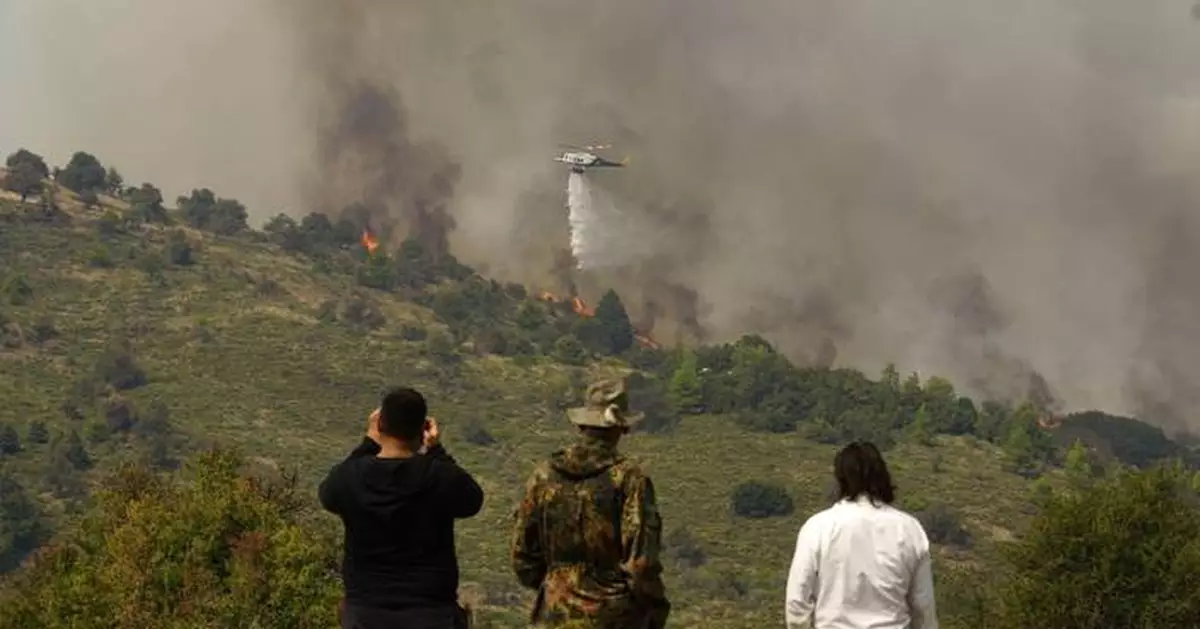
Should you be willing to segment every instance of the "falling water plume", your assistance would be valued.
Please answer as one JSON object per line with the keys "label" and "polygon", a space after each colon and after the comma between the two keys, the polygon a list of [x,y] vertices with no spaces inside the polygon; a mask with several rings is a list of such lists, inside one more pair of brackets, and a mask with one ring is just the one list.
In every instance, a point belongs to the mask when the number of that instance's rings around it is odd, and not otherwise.
{"label": "falling water plume", "polygon": [[602,253],[603,249],[598,239],[601,234],[599,218],[596,213],[590,188],[583,174],[571,172],[568,178],[568,188],[567,192],[571,249],[577,268],[581,270],[595,268],[603,265]]}

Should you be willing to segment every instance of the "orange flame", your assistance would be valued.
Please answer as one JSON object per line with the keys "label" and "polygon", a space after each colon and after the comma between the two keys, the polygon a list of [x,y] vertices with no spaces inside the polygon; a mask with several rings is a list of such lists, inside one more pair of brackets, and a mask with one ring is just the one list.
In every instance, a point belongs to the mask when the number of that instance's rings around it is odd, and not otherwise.
{"label": "orange flame", "polygon": [[[595,313],[594,309],[590,308],[582,298],[578,297],[571,297],[571,303],[572,309],[577,315],[585,317],[594,317]],[[660,349],[662,346],[645,333],[635,332],[635,341],[643,347],[654,349]],[[560,298],[548,291],[543,291],[539,296],[540,300],[552,303],[561,303]]]}
{"label": "orange flame", "polygon": [[572,307],[576,314],[586,317],[594,317],[595,313],[593,309],[590,309],[582,298],[574,297],[572,300]]}
{"label": "orange flame", "polygon": [[374,254],[379,246],[377,239],[373,236],[369,230],[364,229],[362,235],[360,242],[369,254]]}
{"label": "orange flame", "polygon": [[1051,414],[1052,415],[1045,415],[1038,418],[1038,426],[1045,430],[1052,430],[1057,428],[1063,424],[1063,417],[1057,417]]}

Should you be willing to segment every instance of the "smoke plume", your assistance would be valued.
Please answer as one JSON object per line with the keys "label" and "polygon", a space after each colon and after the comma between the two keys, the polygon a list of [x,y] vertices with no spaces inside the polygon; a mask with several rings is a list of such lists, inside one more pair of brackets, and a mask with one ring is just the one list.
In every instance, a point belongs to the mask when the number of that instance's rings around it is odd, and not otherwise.
{"label": "smoke plume", "polygon": [[439,257],[449,252],[449,234],[457,224],[447,208],[462,172],[442,144],[429,140],[422,142],[413,137],[399,91],[384,71],[376,69],[373,46],[369,45],[373,16],[364,4],[305,0],[284,5],[288,21],[297,27],[299,54],[310,63],[309,88],[316,107],[316,145],[315,168],[308,180],[306,202],[319,201],[317,209],[331,215],[357,214],[351,217],[396,241],[412,235],[432,256]]}
{"label": "smoke plume", "polygon": [[446,208],[460,174],[460,166],[451,161],[437,145],[412,144],[396,95],[387,88],[365,82],[345,85],[332,79],[332,93],[344,97],[318,129],[318,168],[310,198],[322,199],[321,209],[333,217],[361,207],[365,216],[353,217],[378,232],[397,237],[414,236],[435,259],[449,252],[448,236],[456,224]]}
{"label": "smoke plume", "polygon": [[[57,161],[81,147],[173,192],[204,184],[252,205],[258,216],[362,203],[500,276],[533,284],[570,283],[591,299],[603,287],[618,287],[637,322],[653,325],[656,338],[727,338],[760,331],[799,360],[879,370],[886,364],[950,376],[973,393],[1052,396],[1065,407],[1140,412],[1171,428],[1200,427],[1188,414],[1200,396],[1200,284],[1189,275],[1200,250],[1200,63],[1200,32],[1188,1],[1060,0],[870,2],[665,0],[446,2],[435,0],[213,0],[201,2],[10,0],[1,17],[20,23],[16,53],[0,60],[9,98],[0,121],[0,146],[27,145]],[[569,241],[558,144],[605,142],[632,164],[589,182],[621,212],[616,268],[563,275],[559,261]]]}

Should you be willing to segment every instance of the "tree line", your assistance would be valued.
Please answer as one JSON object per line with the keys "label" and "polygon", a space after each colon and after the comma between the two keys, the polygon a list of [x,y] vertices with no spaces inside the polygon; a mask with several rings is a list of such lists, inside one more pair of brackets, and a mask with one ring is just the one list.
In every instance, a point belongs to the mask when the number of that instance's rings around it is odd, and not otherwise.
{"label": "tree line", "polygon": [[[97,225],[102,232],[178,223],[223,237],[242,237],[276,243],[282,250],[311,260],[315,271],[353,276],[365,292],[322,306],[321,318],[367,328],[380,328],[388,323],[371,299],[371,291],[392,292],[430,308],[451,331],[451,339],[429,338],[423,331],[405,330],[405,334],[432,347],[434,354],[451,361],[460,350],[508,356],[522,362],[548,358],[571,366],[608,356],[624,359],[641,372],[634,391],[650,415],[649,430],[668,430],[691,414],[720,414],[752,431],[777,432],[800,430],[816,441],[835,444],[866,438],[886,447],[900,438],[928,442],[935,435],[968,435],[1001,445],[1014,472],[1035,478],[1047,465],[1061,464],[1066,447],[1077,438],[1103,449],[1125,464],[1144,465],[1175,456],[1196,464],[1196,455],[1142,421],[1091,411],[1055,418],[1073,439],[1057,442],[1044,425],[1053,416],[1047,399],[1038,395],[1025,401],[975,400],[958,392],[946,378],[901,374],[891,365],[873,379],[857,370],[817,368],[795,365],[763,338],[751,334],[733,342],[686,348],[665,349],[640,345],[624,305],[615,290],[605,292],[592,311],[583,316],[568,302],[549,302],[530,294],[524,286],[487,279],[448,253],[433,254],[411,237],[391,251],[368,253],[361,241],[373,209],[357,203],[341,210],[337,218],[315,211],[297,219],[281,214],[269,219],[260,232],[249,227],[245,206],[205,188],[177,198],[175,210],[167,211],[161,192],[150,183],[126,187],[122,176],[89,153],[76,152],[64,168],[50,170],[42,158],[22,148],[8,157],[4,187],[24,194],[37,194],[47,176],[73,192],[114,195],[127,203],[125,211],[107,210]],[[191,265],[195,254],[186,234],[175,232],[164,255],[139,262],[150,272],[160,272],[164,264]]]}

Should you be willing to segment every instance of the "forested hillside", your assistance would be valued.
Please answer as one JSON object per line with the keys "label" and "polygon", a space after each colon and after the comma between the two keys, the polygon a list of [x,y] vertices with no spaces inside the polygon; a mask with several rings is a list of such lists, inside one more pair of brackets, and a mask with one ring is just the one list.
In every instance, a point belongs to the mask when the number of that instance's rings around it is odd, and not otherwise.
{"label": "forested hillside", "polygon": [[[241,203],[199,188],[169,204],[152,184],[131,185],[86,152],[53,171],[33,152],[9,156],[0,203],[0,535],[0,568],[11,573],[0,594],[0,626],[42,627],[333,626],[338,523],[316,509],[314,483],[356,443],[383,387],[404,382],[427,392],[454,456],[479,476],[487,494],[484,511],[459,529],[465,587],[484,627],[518,627],[529,599],[508,572],[507,525],[525,476],[537,460],[571,436],[561,410],[578,402],[586,380],[599,373],[630,373],[634,402],[648,419],[625,446],[654,476],[665,519],[668,586],[675,603],[672,626],[738,628],[780,623],[785,575],[796,531],[807,516],[828,503],[831,459],[841,443],[868,438],[886,448],[906,508],[918,514],[936,544],[940,604],[948,627],[974,627],[1030,609],[1020,626],[1068,626],[1032,622],[1085,604],[1038,597],[1062,576],[1032,559],[1104,513],[1114,528],[1089,551],[1101,556],[1128,533],[1118,522],[1175,512],[1172,527],[1148,545],[1199,539],[1196,514],[1171,487],[1192,491],[1194,453],[1147,423],[1094,411],[1057,415],[1040,400],[973,400],[937,375],[813,368],[794,364],[759,336],[690,348],[661,347],[634,329],[617,293],[609,291],[592,304],[482,277],[447,253],[430,251],[412,238],[393,248],[378,245],[351,212],[275,218],[254,230]],[[1190,563],[1157,569],[1147,586],[1175,587]],[[1200,605],[1185,598],[1157,620],[1185,618]],[[1146,619],[1140,599],[1121,608],[1129,628]],[[1128,470],[1170,460],[1181,466],[1138,475]]]}

